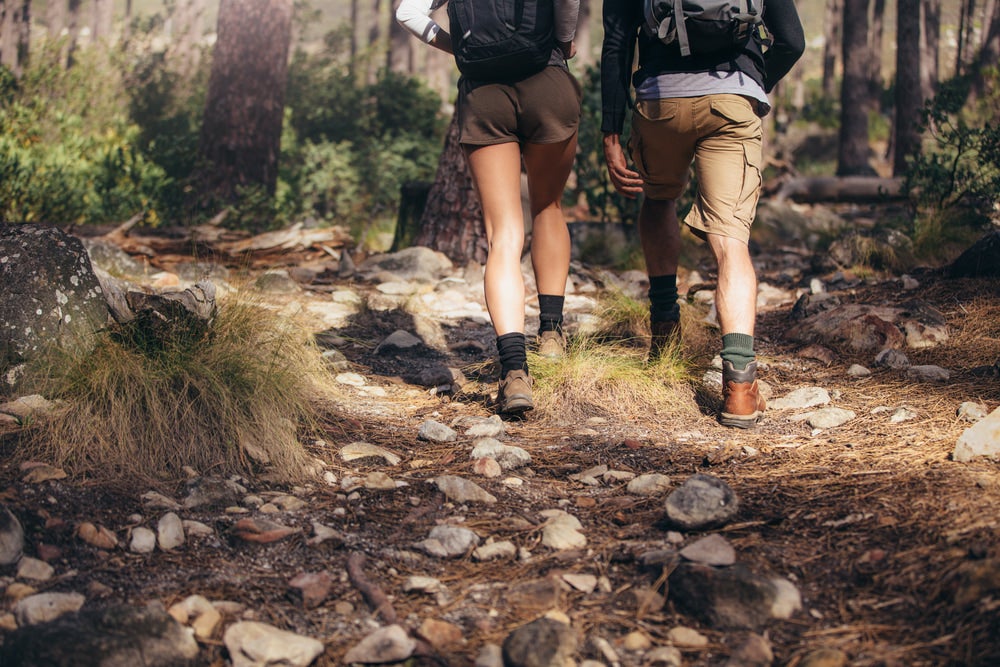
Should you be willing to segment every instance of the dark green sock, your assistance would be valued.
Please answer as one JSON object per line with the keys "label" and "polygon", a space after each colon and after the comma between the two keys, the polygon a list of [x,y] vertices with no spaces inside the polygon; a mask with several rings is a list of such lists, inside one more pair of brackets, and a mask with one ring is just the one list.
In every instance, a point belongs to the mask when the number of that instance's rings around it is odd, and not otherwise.
{"label": "dark green sock", "polygon": [[721,356],[724,361],[729,361],[733,366],[735,370],[745,370],[748,364],[755,360],[756,356],[754,350],[754,337],[750,335],[736,333],[722,335],[722,346]]}
{"label": "dark green sock", "polygon": [[680,317],[680,310],[677,302],[678,294],[676,278],[675,274],[659,276],[649,276],[650,286],[648,292],[650,303],[651,322],[678,321]]}

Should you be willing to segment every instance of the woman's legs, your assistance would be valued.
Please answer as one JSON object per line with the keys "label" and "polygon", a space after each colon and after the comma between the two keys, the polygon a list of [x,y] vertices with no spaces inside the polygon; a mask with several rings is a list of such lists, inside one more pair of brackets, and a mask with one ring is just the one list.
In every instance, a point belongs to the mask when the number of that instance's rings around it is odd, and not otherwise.
{"label": "woman's legs", "polygon": [[467,147],[467,157],[472,177],[482,205],[488,245],[488,252],[484,278],[486,304],[497,336],[524,331],[524,285],[520,267],[520,262],[524,241],[524,228],[520,189],[521,153],[517,143],[511,142],[477,147]]}
{"label": "woman's legs", "polygon": [[531,214],[533,220],[531,250],[533,269],[539,294],[564,296],[570,261],[570,238],[561,206],[562,195],[576,154],[577,138],[575,134],[565,141],[551,144],[525,144],[523,152],[528,181]]}

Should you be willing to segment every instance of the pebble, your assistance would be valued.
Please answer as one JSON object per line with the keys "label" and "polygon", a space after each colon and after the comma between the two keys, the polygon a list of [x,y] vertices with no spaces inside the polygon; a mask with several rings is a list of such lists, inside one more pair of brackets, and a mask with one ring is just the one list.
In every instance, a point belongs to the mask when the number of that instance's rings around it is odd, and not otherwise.
{"label": "pebble", "polygon": [[658,473],[647,473],[639,475],[631,480],[626,487],[627,492],[633,495],[642,496],[649,496],[660,495],[670,490],[671,486],[670,479],[668,476]]}
{"label": "pebble", "polygon": [[577,518],[561,510],[545,510],[540,513],[549,520],[543,526],[541,543],[545,546],[556,550],[577,549],[585,547],[587,543],[586,538],[581,531],[582,525]]}
{"label": "pebble", "polygon": [[483,489],[473,482],[454,475],[440,475],[433,480],[438,489],[450,500],[457,503],[478,503],[493,504],[497,502],[497,498]]}
{"label": "pebble", "polygon": [[151,553],[155,550],[157,541],[156,533],[150,529],[142,526],[139,526],[132,529],[129,549],[134,553],[146,554]]}
{"label": "pebble", "polygon": [[0,503],[0,567],[14,564],[21,558],[24,546],[24,534],[22,525],[14,514],[4,505]]}
{"label": "pebble", "polygon": [[695,474],[669,495],[666,502],[666,518],[678,529],[691,531],[707,529],[727,524],[738,512],[738,499],[734,491],[719,478],[704,474]]}
{"label": "pebble", "polygon": [[229,653],[233,667],[260,667],[264,665],[281,665],[285,667],[306,667],[325,650],[323,644],[317,640],[281,630],[267,624],[251,621],[244,621],[231,624],[224,633],[223,641]]}
{"label": "pebble", "polygon": [[65,614],[78,611],[87,599],[79,593],[63,593],[49,592],[32,595],[19,600],[15,605],[13,610],[19,626],[23,626],[49,622]]}
{"label": "pebble", "polygon": [[54,575],[55,571],[53,567],[44,561],[34,558],[25,556],[19,561],[16,575],[18,579],[44,582],[50,580]]}
{"label": "pebble", "polygon": [[419,440],[434,442],[452,442],[456,441],[458,436],[457,432],[445,425],[434,420],[426,420],[420,427],[417,436]]}
{"label": "pebble", "polygon": [[712,534],[696,541],[680,550],[679,554],[687,560],[713,566],[726,566],[734,564],[736,560],[735,550],[728,540],[717,534]]}
{"label": "pebble", "polygon": [[160,549],[164,551],[170,551],[183,545],[185,540],[183,524],[178,515],[172,512],[168,512],[161,517],[157,524],[157,543]]}
{"label": "pebble", "polygon": [[406,630],[395,624],[378,629],[349,650],[343,657],[344,664],[356,663],[369,664],[380,664],[405,661],[411,657],[417,646],[417,642],[407,634]]}

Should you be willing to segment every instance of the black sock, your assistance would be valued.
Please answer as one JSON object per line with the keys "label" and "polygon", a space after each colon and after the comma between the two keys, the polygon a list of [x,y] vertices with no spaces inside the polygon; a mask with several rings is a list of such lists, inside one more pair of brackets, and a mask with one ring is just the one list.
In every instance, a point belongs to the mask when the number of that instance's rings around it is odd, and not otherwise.
{"label": "black sock", "polygon": [[518,332],[505,334],[497,337],[497,347],[500,359],[501,367],[501,377],[505,377],[507,373],[513,370],[522,370],[527,371],[526,348],[526,338],[524,333]]}
{"label": "black sock", "polygon": [[554,331],[561,332],[562,328],[561,326],[563,319],[564,296],[538,294],[540,312],[539,317],[540,322],[538,332]]}
{"label": "black sock", "polygon": [[648,293],[650,301],[651,322],[676,321],[680,319],[680,310],[677,302],[678,294],[675,274],[656,276],[649,276],[650,287]]}

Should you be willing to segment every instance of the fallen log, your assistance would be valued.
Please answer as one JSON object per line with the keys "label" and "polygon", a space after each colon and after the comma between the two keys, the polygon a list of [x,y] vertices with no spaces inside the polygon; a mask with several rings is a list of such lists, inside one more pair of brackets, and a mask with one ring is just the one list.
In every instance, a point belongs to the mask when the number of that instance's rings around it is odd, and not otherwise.
{"label": "fallen log", "polygon": [[847,176],[833,177],[795,177],[784,182],[778,189],[774,196],[776,201],[790,200],[800,203],[866,203],[905,199],[907,195],[902,191],[903,179],[898,177],[889,178],[862,176]]}

